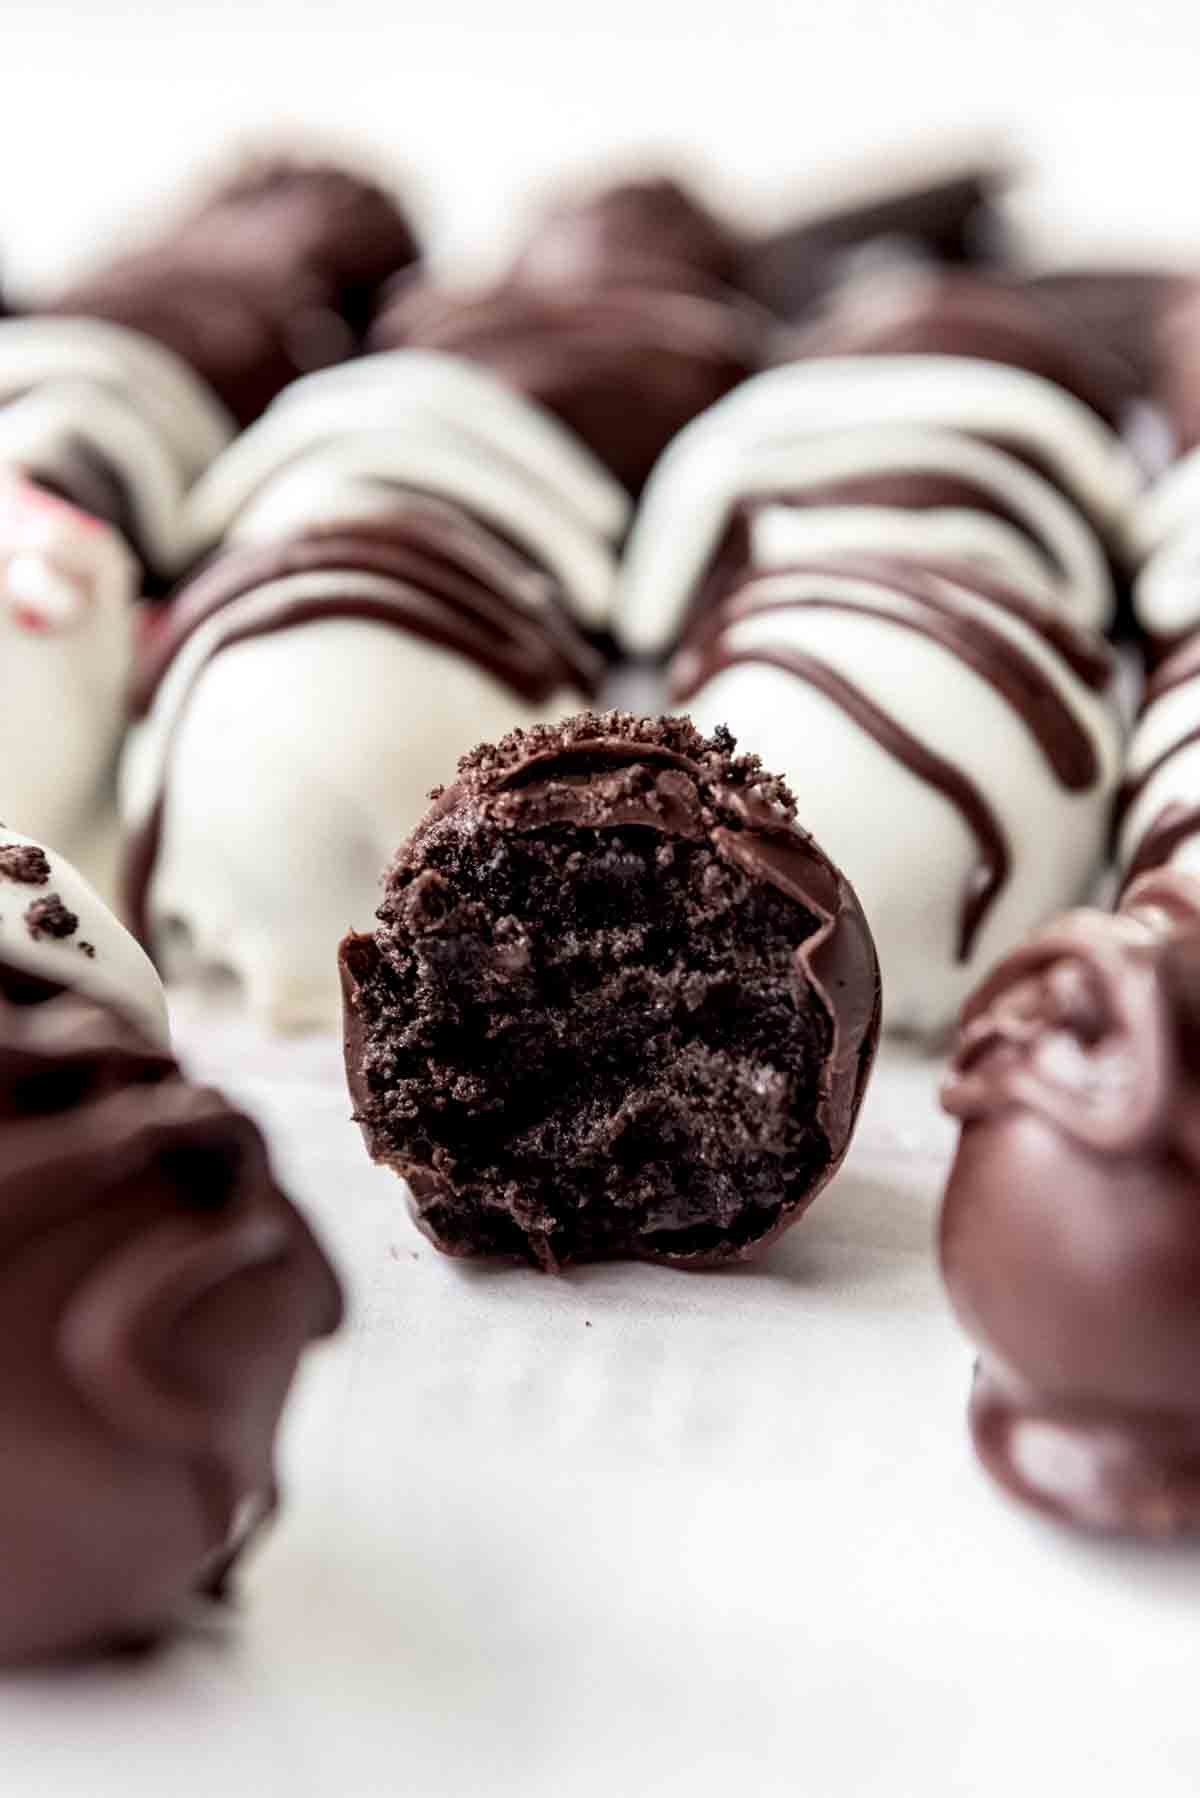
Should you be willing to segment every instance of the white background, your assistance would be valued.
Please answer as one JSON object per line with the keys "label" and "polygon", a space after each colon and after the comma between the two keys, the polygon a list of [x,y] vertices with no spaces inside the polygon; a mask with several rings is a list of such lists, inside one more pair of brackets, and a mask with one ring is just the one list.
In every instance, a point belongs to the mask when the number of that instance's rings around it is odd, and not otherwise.
{"label": "white background", "polygon": [[[181,1043],[202,1072],[225,1082],[271,1127],[282,1168],[337,1250],[353,1294],[352,1326],[313,1366],[286,1434],[290,1514],[252,1570],[244,1618],[225,1641],[193,1641],[147,1665],[0,1682],[0,1790],[5,1798],[363,1798],[402,1793],[418,1798],[710,1798],[1070,1795],[1175,1798],[1200,1790],[1200,1552],[1143,1552],[1076,1540],[1009,1507],[973,1467],[962,1422],[971,1357],[948,1316],[933,1267],[932,1225],[951,1132],[934,1107],[935,1069],[893,1057],[875,1084],[851,1163],[811,1216],[755,1270],[713,1277],[609,1267],[560,1280],[445,1264],[410,1229],[398,1184],[368,1166],[347,1116],[332,1042],[270,1049],[197,1014],[182,1017]],[[1032,172],[1020,216],[1048,256],[1109,247],[1192,253],[1200,242],[1196,8],[1112,0],[711,5],[602,0],[602,5],[276,3],[1,0],[0,242],[13,275],[42,280],[141,223],[228,137],[302,125],[369,148],[380,170],[408,179],[444,251],[485,256],[512,232],[533,186],[597,156],[660,149],[708,167],[730,207],[768,219],[866,154],[1009,127]]]}
{"label": "white background", "polygon": [[935,149],[947,137],[1010,134],[1034,176],[1024,210],[1046,252],[1060,257],[1070,241],[1086,246],[1168,247],[1186,257],[1200,235],[1200,203],[1195,184],[1200,25],[1190,0],[703,0],[297,0],[1,0],[3,74],[0,137],[0,240],[16,272],[34,279],[103,244],[117,226],[138,223],[232,137],[305,127],[369,149],[383,170],[406,178],[444,246],[479,253],[510,227],[531,186],[599,157],[665,149],[707,167],[730,204],[769,216],[817,186],[839,182],[863,153],[890,167],[913,140]]}

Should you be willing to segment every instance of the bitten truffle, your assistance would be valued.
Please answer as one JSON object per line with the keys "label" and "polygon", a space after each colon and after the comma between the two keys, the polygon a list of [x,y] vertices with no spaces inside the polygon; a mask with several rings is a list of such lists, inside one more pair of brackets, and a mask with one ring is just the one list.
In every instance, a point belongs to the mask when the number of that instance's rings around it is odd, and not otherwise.
{"label": "bitten truffle", "polygon": [[276,1504],[272,1449],[278,1418],[303,1348],[338,1324],[341,1300],[335,1276],[301,1218],[274,1184],[259,1131],[216,1093],[190,1086],[164,1051],[111,1012],[0,962],[0,1298],[5,1322],[0,1351],[0,1534],[4,1543],[4,1577],[0,1584],[0,1664],[150,1645],[205,1600],[223,1597],[235,1560]]}
{"label": "bitten truffle", "polygon": [[341,949],[349,1085],[370,1154],[408,1180],[419,1227],[448,1254],[515,1256],[551,1270],[564,1262],[623,1256],[696,1267],[746,1256],[797,1219],[837,1168],[848,1145],[876,1046],[880,1001],[878,966],[869,928],[850,885],[796,821],[792,796],[722,729],[706,740],[684,719],[651,720],[610,712],[518,733],[468,756],[388,870],[375,933],[348,936]]}
{"label": "bitten truffle", "polygon": [[956,1313],[981,1350],[969,1412],[975,1448],[988,1472],[1025,1502],[1070,1523],[1152,1537],[1200,1528],[1200,882],[1182,873],[1158,871],[1134,884],[1116,916],[1089,909],[1068,913],[1003,962],[967,1005],[944,1103],[964,1125],[940,1223],[943,1272]]}

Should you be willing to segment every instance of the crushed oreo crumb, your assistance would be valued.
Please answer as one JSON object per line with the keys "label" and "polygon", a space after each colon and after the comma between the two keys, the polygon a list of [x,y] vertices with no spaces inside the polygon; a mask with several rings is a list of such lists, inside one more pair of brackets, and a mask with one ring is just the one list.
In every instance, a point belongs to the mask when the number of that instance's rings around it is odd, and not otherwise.
{"label": "crushed oreo crumb", "polygon": [[58,894],[51,894],[33,902],[27,909],[24,915],[27,928],[31,937],[37,940],[42,938],[65,939],[73,935],[79,926],[79,918],[65,906]]}
{"label": "crushed oreo crumb", "polygon": [[21,884],[40,886],[46,885],[51,877],[51,866],[43,850],[35,845],[0,844],[0,876]]}
{"label": "crushed oreo crumb", "polygon": [[96,955],[96,950],[94,945],[87,941],[80,941],[76,946],[80,953],[81,953],[90,960],[94,960]]}

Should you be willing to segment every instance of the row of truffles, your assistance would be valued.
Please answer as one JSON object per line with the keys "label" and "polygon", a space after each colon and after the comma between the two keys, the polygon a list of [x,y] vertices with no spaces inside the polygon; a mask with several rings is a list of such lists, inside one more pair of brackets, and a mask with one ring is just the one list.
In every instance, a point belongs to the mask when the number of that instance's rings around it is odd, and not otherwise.
{"label": "row of truffles", "polygon": [[[726,724],[790,778],[805,818],[857,883],[881,946],[889,1027],[937,1038],[974,980],[1030,926],[1085,892],[1103,865],[1123,758],[1122,725],[1104,635],[1118,620],[1144,517],[1179,470],[1145,498],[1144,422],[1173,364],[1156,349],[1181,297],[1165,279],[1031,278],[1002,263],[994,179],[972,172],[759,239],[733,228],[674,181],[631,182],[552,208],[489,287],[450,287],[425,269],[403,212],[376,187],[336,170],[283,164],[252,171],[189,212],[154,245],[88,277],[37,316],[0,322],[0,538],[12,683],[0,807],[70,853],[115,894],[171,978],[232,970],[257,1016],[274,1029],[329,1024],[337,1014],[331,950],[345,926],[370,921],[379,865],[419,818],[427,791],[474,741],[558,717],[596,696],[610,654],[669,661],[669,696],[709,731]],[[1133,795],[1130,830],[1155,796]]]}
{"label": "row of truffles", "polygon": [[217,1092],[191,1084],[171,1056],[163,988],[145,954],[75,869],[54,851],[0,826],[0,1282],[5,1320],[0,1366],[5,1576],[0,1585],[0,1665],[148,1645],[227,1596],[236,1563],[279,1504],[273,1449],[280,1414],[305,1347],[338,1327],[342,1304],[337,1277],[304,1221],[276,1184],[258,1129]]}

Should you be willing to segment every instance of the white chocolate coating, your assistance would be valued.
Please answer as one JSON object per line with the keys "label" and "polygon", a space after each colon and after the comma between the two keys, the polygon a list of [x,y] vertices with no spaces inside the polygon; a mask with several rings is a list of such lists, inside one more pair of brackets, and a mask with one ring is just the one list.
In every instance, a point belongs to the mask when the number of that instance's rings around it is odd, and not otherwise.
{"label": "white chocolate coating", "polygon": [[1190,526],[1200,515],[1200,447],[1185,454],[1147,491],[1130,511],[1126,527],[1126,542],[1129,555],[1135,561],[1145,560]]}
{"label": "white chocolate coating", "polygon": [[233,438],[233,421],[201,380],[168,349],[124,327],[90,319],[44,319],[0,320],[0,463],[71,489],[71,471],[81,452],[109,473],[129,502],[131,532],[146,559],[161,573],[175,573],[184,562],[183,507],[188,487]]}
{"label": "white chocolate coating", "polygon": [[[783,479],[801,478],[824,438],[851,433],[871,465],[870,440],[876,431],[953,433],[961,436],[967,456],[998,443],[1032,459],[1049,476],[1036,487],[1004,477],[1009,493],[1047,526],[1052,513],[1044,492],[1052,483],[1095,529],[1114,538],[1132,508],[1142,483],[1137,465],[1115,434],[1085,405],[1049,382],[1020,369],[966,358],[915,355],[824,359],[781,367],[748,381],[686,428],[663,456],[647,488],[627,549],[617,605],[617,634],[633,654],[659,654],[675,641],[696,586],[702,580],[738,500]],[[1089,592],[1075,548],[1063,603],[1077,618],[1103,625],[1111,615],[1114,599],[1106,573]],[[1069,505],[1054,512],[1056,532]],[[999,465],[991,464],[985,478],[996,481]]]}
{"label": "white chocolate coating", "polygon": [[1112,702],[1088,687],[1038,632],[1009,612],[952,582],[939,583],[943,596],[1005,636],[1041,669],[1093,745],[1100,773],[1084,791],[1069,791],[1053,773],[1024,717],[998,688],[944,643],[892,621],[920,616],[908,598],[882,581],[796,573],[767,574],[742,589],[737,602],[841,598],[883,608],[884,617],[795,606],[727,621],[720,640],[726,649],[753,654],[776,646],[819,658],[928,749],[962,773],[987,801],[1007,840],[1011,868],[964,961],[957,958],[964,903],[979,865],[979,847],[958,806],[883,746],[834,699],[799,674],[754,659],[715,672],[685,705],[702,731],[727,723],[743,747],[783,774],[796,794],[799,818],[855,885],[874,933],[883,970],[885,1028],[935,1038],[949,1027],[962,1001],[983,974],[1036,924],[1085,894],[1102,864],[1111,798],[1120,770],[1122,731]]}
{"label": "white chocolate coating", "polygon": [[1117,844],[1117,862],[1123,875],[1129,872],[1149,830],[1170,806],[1198,814],[1197,826],[1181,838],[1167,858],[1167,864],[1200,875],[1200,735],[1191,742],[1192,733],[1200,733],[1200,674],[1196,674],[1151,700],[1136,723],[1130,743],[1126,769],[1126,782],[1137,784],[1136,794],[1121,818]]}
{"label": "white chocolate coating", "polygon": [[1133,591],[1135,615],[1141,627],[1151,638],[1165,644],[1182,637],[1200,626],[1200,495],[1198,491],[1196,508],[1191,515],[1191,522],[1183,525],[1150,554],[1135,580]]}
{"label": "white chocolate coating", "polygon": [[[393,628],[363,619],[325,619],[242,642],[215,655],[180,702],[206,650],[198,632],[167,674],[149,717],[130,738],[123,775],[125,817],[136,828],[163,783],[162,834],[149,896],[149,914],[168,977],[192,978],[217,968],[232,972],[253,1015],[270,1031],[334,1027],[340,1010],[336,955],[342,934],[371,925],[383,868],[425,811],[431,788],[452,776],[457,759],[478,741],[576,709],[578,697],[566,691],[542,708],[531,708],[472,661]],[[220,629],[279,598],[278,590],[267,600],[254,595],[219,614]],[[351,577],[341,577],[336,590],[345,594]]]}
{"label": "white chocolate coating", "polygon": [[139,575],[134,559],[116,532],[21,479],[0,476],[0,817],[64,849],[105,889],[111,886],[115,828],[114,777],[132,665],[135,606]]}
{"label": "white chocolate coating", "polygon": [[[122,1013],[153,1042],[169,1049],[170,1037],[165,996],[161,981],[147,955],[75,867],[63,856],[34,839],[0,827],[0,853],[13,846],[42,850],[49,865],[49,878],[40,886],[15,881],[0,871],[0,958],[32,975],[63,986]],[[77,928],[66,937],[31,934],[25,915],[31,902],[54,894],[78,920]]]}
{"label": "white chocolate coating", "polygon": [[608,618],[614,579],[614,547],[628,518],[629,501],[620,486],[556,420],[471,364],[438,353],[400,350],[321,372],[296,383],[201,477],[188,498],[186,531],[193,557],[227,536],[262,538],[284,533],[300,522],[340,517],[345,499],[360,517],[372,491],[417,492],[453,502],[497,528],[558,578],[569,606],[591,626]]}
{"label": "white chocolate coating", "polygon": [[1060,493],[1011,455],[963,434],[922,427],[867,427],[856,431],[823,433],[784,449],[766,451],[746,461],[740,498],[780,489],[800,503],[807,492],[843,481],[897,475],[927,475],[965,482],[1014,518],[1016,524],[968,504],[922,508],[845,503],[809,507],[801,503],[773,505],[752,521],[754,566],[767,568],[842,550],[975,562],[1056,608],[1075,622],[1097,629],[1109,621],[1114,601],[1109,573],[1097,539]]}

